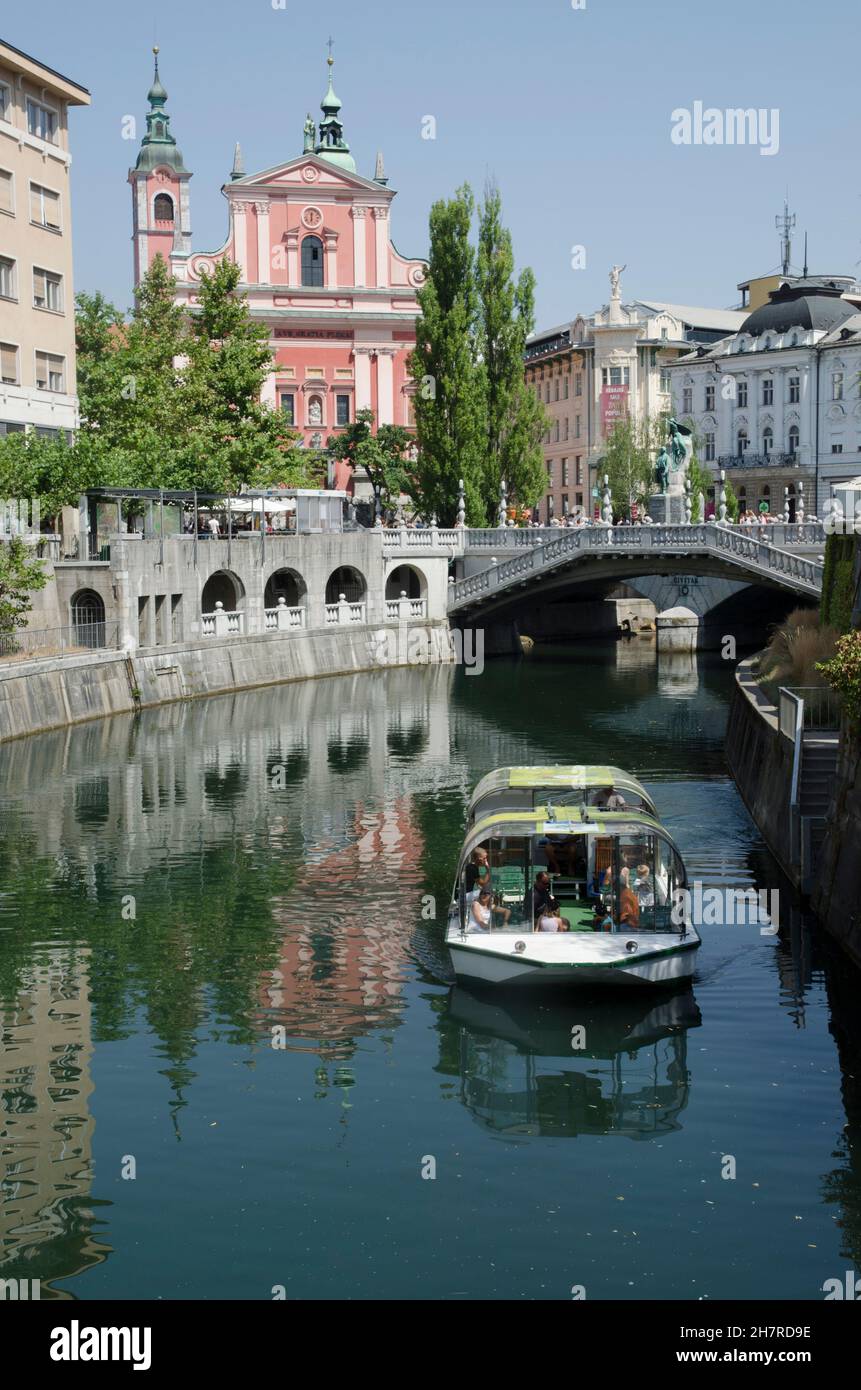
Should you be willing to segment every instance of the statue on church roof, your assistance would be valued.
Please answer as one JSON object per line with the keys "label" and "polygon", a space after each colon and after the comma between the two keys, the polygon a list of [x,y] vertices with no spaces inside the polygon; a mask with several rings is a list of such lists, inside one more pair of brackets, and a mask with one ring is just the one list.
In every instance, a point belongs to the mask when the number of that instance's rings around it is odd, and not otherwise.
{"label": "statue on church roof", "polygon": [[304,139],[304,153],[313,153],[316,139],[316,131],[315,124],[309,112],[303,127]]}

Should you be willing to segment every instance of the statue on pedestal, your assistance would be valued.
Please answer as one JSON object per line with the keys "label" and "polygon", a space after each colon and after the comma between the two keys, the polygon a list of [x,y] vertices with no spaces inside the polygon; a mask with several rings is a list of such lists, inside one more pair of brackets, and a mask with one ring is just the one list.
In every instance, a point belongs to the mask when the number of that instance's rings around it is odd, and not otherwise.
{"label": "statue on pedestal", "polygon": [[662,446],[656,458],[655,467],[654,480],[660,493],[666,493],[669,475],[670,461],[666,446]]}

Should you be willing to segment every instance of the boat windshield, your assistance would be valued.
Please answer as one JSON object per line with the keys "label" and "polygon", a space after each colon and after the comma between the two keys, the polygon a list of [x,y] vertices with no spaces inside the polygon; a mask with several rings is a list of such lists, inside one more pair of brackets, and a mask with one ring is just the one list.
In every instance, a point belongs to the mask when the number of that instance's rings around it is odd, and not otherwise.
{"label": "boat windshield", "polygon": [[490,815],[513,811],[541,810],[550,803],[554,809],[586,807],[603,810],[656,814],[653,802],[629,787],[619,788],[612,785],[600,786],[565,787],[504,788],[491,791],[477,801],[471,813],[471,824]]}
{"label": "boat windshield", "polygon": [[564,821],[546,822],[541,833],[521,836],[493,835],[473,850],[462,870],[460,883],[461,921],[466,931],[651,931],[662,932],[683,930],[683,922],[673,919],[673,905],[685,883],[684,867],[672,844],[658,832],[635,822],[605,830],[571,832]]}

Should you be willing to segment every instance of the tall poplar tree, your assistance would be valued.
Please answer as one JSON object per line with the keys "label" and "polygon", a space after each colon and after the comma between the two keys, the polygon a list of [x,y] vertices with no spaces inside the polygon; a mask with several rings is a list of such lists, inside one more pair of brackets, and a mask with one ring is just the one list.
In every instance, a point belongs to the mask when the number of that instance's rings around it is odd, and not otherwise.
{"label": "tall poplar tree", "polygon": [[496,524],[501,484],[504,480],[510,497],[525,506],[533,507],[544,491],[546,476],[541,443],[546,424],[544,407],[525,383],[524,372],[525,341],[534,328],[534,273],[529,269],[524,270],[515,283],[511,232],[502,225],[500,192],[494,185],[488,184],[480,211],[476,279],[479,302],[478,351],[484,366],[487,434],[482,487],[488,524]]}
{"label": "tall poplar tree", "polygon": [[418,509],[428,518],[435,513],[443,525],[456,521],[459,478],[464,480],[467,522],[485,524],[484,467],[486,443],[486,395],[484,370],[476,355],[478,300],[475,278],[475,254],[469,238],[475,203],[471,191],[464,185],[452,200],[435,202],[430,215],[430,246],[428,276],[418,295],[421,314],[416,327],[416,347],[411,360],[411,372],[416,382],[415,410],[418,457],[409,488]]}

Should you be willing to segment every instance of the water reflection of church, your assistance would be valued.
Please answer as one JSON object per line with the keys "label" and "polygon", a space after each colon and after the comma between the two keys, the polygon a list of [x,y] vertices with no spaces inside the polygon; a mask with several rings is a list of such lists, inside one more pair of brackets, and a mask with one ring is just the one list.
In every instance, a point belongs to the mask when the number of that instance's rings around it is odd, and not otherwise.
{"label": "water reflection of church", "polygon": [[[681,1116],[688,1102],[690,1075],[687,1064],[687,1030],[700,1025],[700,1011],[690,990],[663,998],[652,995],[598,1000],[576,1008],[508,996],[504,1001],[457,986],[452,993],[448,1014],[441,1027],[442,1056],[438,1071],[459,1076],[461,1101],[481,1125],[504,1137],[568,1137],[616,1134],[641,1141],[681,1129]],[[585,1029],[583,1048],[572,1047],[572,1019]]]}

